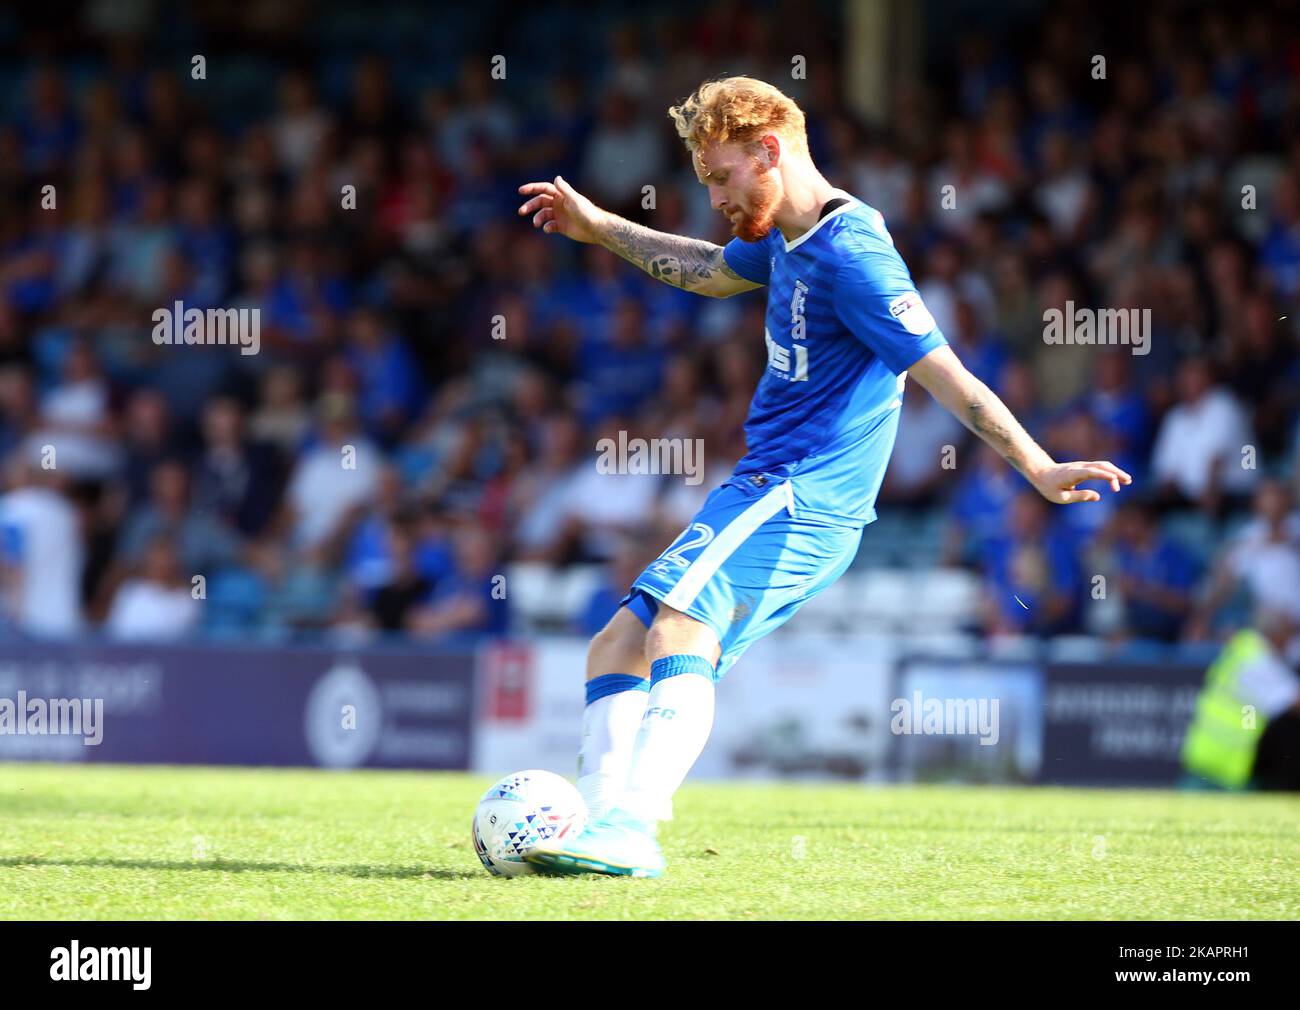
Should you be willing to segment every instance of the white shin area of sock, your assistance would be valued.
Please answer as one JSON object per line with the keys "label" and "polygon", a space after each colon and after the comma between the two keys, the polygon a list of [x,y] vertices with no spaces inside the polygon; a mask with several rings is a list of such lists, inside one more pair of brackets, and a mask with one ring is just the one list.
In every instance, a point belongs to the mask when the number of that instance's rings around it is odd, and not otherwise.
{"label": "white shin area of sock", "polygon": [[651,688],[645,713],[636,741],[627,780],[627,789],[617,806],[648,821],[669,820],[672,816],[672,797],[702,752],[712,728],[715,704],[715,687],[711,678],[694,673],[684,673],[662,679]]}
{"label": "white shin area of sock", "polygon": [[628,690],[606,695],[586,705],[583,715],[577,786],[593,818],[603,814],[619,799],[625,784],[635,744],[649,695],[646,690]]}

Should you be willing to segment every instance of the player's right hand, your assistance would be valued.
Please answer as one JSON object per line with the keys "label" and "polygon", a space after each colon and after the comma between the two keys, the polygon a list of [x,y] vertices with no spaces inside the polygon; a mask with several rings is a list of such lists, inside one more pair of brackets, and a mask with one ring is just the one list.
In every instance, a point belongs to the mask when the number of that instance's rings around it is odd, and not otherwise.
{"label": "player's right hand", "polygon": [[521,185],[518,190],[519,194],[531,197],[517,210],[520,216],[532,215],[532,224],[547,233],[557,233],[576,241],[586,243],[598,243],[601,225],[606,213],[575,190],[558,174],[553,182],[535,182]]}
{"label": "player's right hand", "polygon": [[1079,461],[1064,463],[1055,463],[1027,476],[1031,483],[1048,501],[1058,504],[1100,501],[1101,497],[1099,492],[1089,489],[1075,489],[1079,483],[1092,480],[1106,481],[1114,492],[1119,492],[1121,485],[1132,484],[1132,477],[1109,461],[1097,461]]}

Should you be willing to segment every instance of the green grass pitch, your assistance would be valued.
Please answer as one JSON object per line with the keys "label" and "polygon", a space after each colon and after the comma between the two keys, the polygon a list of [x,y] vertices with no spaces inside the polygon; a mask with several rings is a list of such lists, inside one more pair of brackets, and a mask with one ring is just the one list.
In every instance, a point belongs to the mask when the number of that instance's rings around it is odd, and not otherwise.
{"label": "green grass pitch", "polygon": [[479,865],[468,837],[472,807],[491,779],[466,774],[0,764],[0,917],[8,919],[637,918],[1046,918],[1300,918],[1300,802],[1291,797],[1038,789],[690,784],[677,796],[677,819],[661,831],[670,868],[662,880],[573,877],[491,878]]}

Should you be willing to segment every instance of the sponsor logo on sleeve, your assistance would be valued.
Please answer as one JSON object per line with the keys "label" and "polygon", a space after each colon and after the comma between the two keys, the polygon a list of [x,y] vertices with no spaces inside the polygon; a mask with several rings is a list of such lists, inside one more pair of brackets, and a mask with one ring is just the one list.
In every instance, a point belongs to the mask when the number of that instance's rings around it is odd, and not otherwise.
{"label": "sponsor logo on sleeve", "polygon": [[917,335],[924,335],[935,329],[937,324],[917,292],[911,291],[898,296],[889,305],[890,314],[899,321],[908,332]]}

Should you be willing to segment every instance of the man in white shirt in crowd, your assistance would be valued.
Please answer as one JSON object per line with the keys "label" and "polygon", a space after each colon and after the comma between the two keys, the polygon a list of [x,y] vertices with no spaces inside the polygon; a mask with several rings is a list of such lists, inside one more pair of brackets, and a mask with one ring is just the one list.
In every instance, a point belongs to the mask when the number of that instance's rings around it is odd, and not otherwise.
{"label": "man in white shirt in crowd", "polygon": [[200,605],[194,595],[192,582],[181,573],[176,552],[169,539],[158,537],[146,547],[138,572],[123,582],[116,590],[105,624],[105,632],[110,638],[122,641],[164,641],[184,638],[196,627],[201,617]]}
{"label": "man in white shirt in crowd", "polygon": [[357,424],[352,402],[345,394],[329,393],[322,396],[318,409],[320,423],[319,441],[296,462],[286,493],[286,509],[294,545],[305,554],[329,554],[377,491],[383,460],[379,451]]}
{"label": "man in white shirt in crowd", "polygon": [[1195,356],[1181,363],[1177,379],[1179,401],[1162,420],[1153,451],[1152,470],[1160,497],[1166,504],[1198,507],[1217,515],[1234,504],[1242,504],[1256,482],[1256,461],[1248,457],[1256,443],[1246,413],[1228,392],[1215,384],[1210,360]]}
{"label": "man in white shirt in crowd", "polygon": [[[1193,637],[1202,638],[1210,634],[1217,614],[1239,589],[1245,588],[1253,605],[1286,613],[1300,629],[1300,512],[1294,511],[1291,493],[1283,482],[1270,478],[1261,483],[1254,497],[1252,519],[1224,547],[1216,561],[1214,573],[1192,623]],[[1300,639],[1298,635],[1289,654],[1300,659]]]}
{"label": "man in white shirt in crowd", "polygon": [[0,497],[0,611],[4,623],[22,633],[42,638],[63,638],[75,635],[82,627],[81,588],[84,554],[82,531],[78,512],[65,493],[64,480],[58,469],[42,469],[37,462],[18,457],[11,464],[7,492]]}

